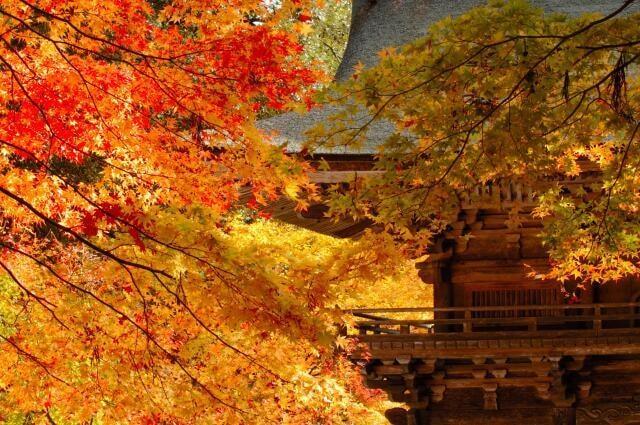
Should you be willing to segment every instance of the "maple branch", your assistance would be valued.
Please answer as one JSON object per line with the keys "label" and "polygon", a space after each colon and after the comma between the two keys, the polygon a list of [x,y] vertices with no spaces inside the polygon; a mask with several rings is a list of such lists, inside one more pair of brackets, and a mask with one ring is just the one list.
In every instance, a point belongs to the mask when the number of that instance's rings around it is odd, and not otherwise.
{"label": "maple branch", "polygon": [[631,147],[640,128],[640,121],[635,126],[627,142],[614,179],[607,191],[607,197],[604,211],[602,215],[602,218],[598,226],[595,239],[599,239],[601,234],[601,230],[603,226],[606,226],[606,218],[609,211],[614,188],[617,184],[622,176],[623,172],[628,156]]}
{"label": "maple branch", "polygon": [[[109,211],[89,198],[78,189],[77,185],[70,182],[59,173],[57,173],[49,166],[38,158],[31,152],[19,146],[4,140],[0,139],[0,143],[7,145],[19,151],[28,156],[52,175],[58,178],[70,188],[87,203],[101,212],[106,216],[135,230],[146,238],[156,243],[169,249],[183,254],[204,264],[216,273],[216,276],[222,281],[231,289],[240,293],[244,292],[236,285],[231,284],[223,275],[228,275],[232,277],[237,277],[232,272],[217,266],[204,258],[195,255],[189,252],[187,247],[180,246],[173,243],[167,243],[153,236],[143,228]],[[112,253],[112,250],[106,250],[106,252]]]}
{"label": "maple branch", "polygon": [[70,384],[50,371],[49,367],[40,359],[36,356],[32,354],[21,348],[18,344],[13,341],[13,338],[4,336],[5,335],[0,334],[0,340],[2,340],[14,348],[14,350],[31,361],[37,365],[42,369],[50,376],[57,381],[68,386],[72,386]]}
{"label": "maple branch", "polygon": [[173,295],[179,304],[183,306],[183,307],[196,322],[218,341],[235,353],[243,357],[252,364],[265,371],[279,380],[289,384],[290,382],[260,363],[253,357],[227,342],[226,340],[212,330],[189,306],[186,301],[181,298],[176,292],[171,290],[162,280],[160,277],[155,274],[153,275],[156,279],[166,291]]}
{"label": "maple branch", "polygon": [[[253,357],[227,342],[223,337],[216,333],[198,317],[188,305],[173,291],[163,282],[159,275],[172,278],[171,276],[154,269],[148,268],[144,268],[144,270],[151,272],[164,289],[172,295],[204,329],[226,347],[248,360],[253,364],[284,382],[289,382],[270,369],[262,365]],[[117,262],[125,269],[142,300],[145,312],[147,309],[147,303],[143,294],[127,266],[132,266],[138,268],[142,268],[140,263],[133,263],[116,256],[110,251],[105,250],[93,244],[87,244],[88,240],[80,237],[78,233],[71,231],[71,229],[58,224],[53,220],[38,212],[37,216],[62,230],[71,234],[78,240],[101,254],[108,253],[107,257]],[[137,229],[151,240],[163,246],[173,249],[207,265],[215,271],[221,271],[234,276],[232,273],[218,267],[206,260],[190,253],[171,244],[168,244],[146,234],[144,230],[115,215],[109,213],[79,192],[75,186],[70,186],[85,200],[109,216],[118,221],[122,222],[126,225]],[[0,265],[8,271],[10,275],[27,293],[31,294],[1,262]],[[226,279],[219,275],[217,277],[231,288],[240,291],[238,287],[229,283]],[[34,208],[29,206],[25,203],[19,202],[34,213],[38,211]],[[8,191],[0,187],[0,191],[9,197]],[[66,182],[64,178],[54,173],[58,177]],[[41,302],[39,298],[34,295],[39,302]],[[11,199],[18,200],[17,196]],[[48,170],[50,168],[43,164]],[[52,310],[52,314],[57,318]],[[147,319],[146,313],[144,318]]]}
{"label": "maple branch", "polygon": [[66,324],[62,322],[55,312],[52,307],[57,307],[56,305],[44,298],[34,293],[21,282],[16,276],[13,272],[4,262],[0,261],[0,266],[14,282],[18,286],[30,297],[36,300],[37,303],[39,304],[49,312],[57,323],[61,325],[64,329],[71,330]]}
{"label": "maple branch", "polygon": [[164,276],[168,278],[173,278],[170,274],[164,271],[146,265],[121,258],[106,250],[96,245],[72,229],[59,223],[53,219],[41,212],[24,199],[15,194],[4,187],[0,186],[0,192],[14,201],[26,209],[45,222],[66,233],[72,236],[77,240],[102,255],[120,264],[133,267]]}
{"label": "maple branch", "polygon": [[49,411],[48,409],[45,413],[45,415],[48,421],[51,425],[57,425],[56,423],[51,416]]}
{"label": "maple branch", "polygon": [[[63,40],[55,40],[41,31],[35,28],[22,19],[12,14],[7,12],[0,8],[0,14],[4,15],[21,23],[26,28],[33,33],[57,46],[59,44],[63,44],[96,56],[108,61],[116,61],[127,65],[133,70],[158,85],[158,88],[162,90],[164,94],[173,100],[176,104],[186,111],[199,116],[196,112],[187,107],[178,99],[171,94],[171,90],[161,84],[163,80],[158,77],[154,69],[147,60],[154,58],[142,56],[149,69],[154,75],[146,73],[132,62],[122,58],[114,58],[106,55],[102,52],[87,48],[78,44],[74,44]],[[208,120],[204,120],[211,129],[213,129],[227,139],[231,139],[231,135],[224,131],[221,126]]]}
{"label": "maple branch", "polygon": [[171,57],[164,57],[145,53],[128,48],[105,38],[100,37],[82,30],[69,20],[52,13],[46,11],[24,0],[19,0],[19,1],[35,11],[39,14],[64,23],[66,24],[77,33],[91,40],[99,42],[108,45],[117,49],[140,57],[161,60],[166,61],[170,61]]}
{"label": "maple branch", "polygon": [[[446,75],[472,62],[483,53],[493,48],[520,40],[533,39],[554,39],[559,40],[554,46],[531,65],[510,90],[497,104],[491,106],[490,110],[464,130],[448,134],[432,143],[431,147],[442,141],[460,136],[464,136],[460,146],[456,147],[456,155],[437,179],[426,188],[426,192],[420,205],[424,205],[432,188],[436,187],[443,182],[463,156],[466,148],[474,132],[490,119],[494,114],[519,96],[525,90],[520,88],[527,80],[528,76],[553,55],[560,50],[562,46],[570,40],[600,24],[607,22],[620,14],[637,0],[626,0],[620,7],[604,17],[594,20],[589,23],[566,35],[525,35],[511,36],[499,41],[483,45],[459,62],[441,69],[429,78],[410,87],[393,93],[381,93],[377,91],[373,94],[382,98],[387,98],[380,106],[376,106],[375,110],[369,119],[362,125],[358,127],[356,131],[345,144],[350,144],[379,117],[390,104],[399,97],[407,94],[433,82]],[[378,205],[385,200],[418,190],[423,190],[423,187],[411,187],[395,193],[379,201]],[[615,69],[603,77],[596,83],[582,91],[583,95],[601,84],[612,76]],[[579,104],[563,122],[564,124],[578,110]],[[636,60],[640,55],[636,55],[627,61],[623,66]],[[581,94],[574,93],[572,98]],[[412,73],[418,73],[420,68]]]}
{"label": "maple branch", "polygon": [[109,310],[116,313],[117,317],[122,318],[148,338],[153,344],[157,348],[171,361],[176,363],[184,374],[214,400],[235,411],[245,414],[250,413],[224,400],[217,396],[203,383],[199,380],[190,372],[179,358],[163,347],[157,339],[151,334],[149,330],[142,327],[132,318],[121,310],[92,292],[80,286],[75,284],[61,275],[50,266],[33,255],[7,244],[0,242],[0,245],[10,250],[28,258],[37,264],[46,269],[56,278],[71,288],[90,297]]}
{"label": "maple branch", "polygon": [[[90,155],[62,138],[55,132],[46,113],[40,104],[35,101],[20,79],[17,73],[10,63],[0,56],[0,60],[9,70],[20,89],[27,99],[37,110],[51,135],[51,137],[59,141],[64,145],[74,151],[80,153],[85,156],[90,156]],[[110,163],[104,159],[99,157],[96,157],[100,162],[120,171],[124,172],[138,178],[145,183],[149,183],[137,175],[127,170]],[[0,7],[0,13],[2,13],[2,9]]]}
{"label": "maple branch", "polygon": [[[288,382],[270,369],[258,363],[257,360],[227,342],[226,340],[216,333],[201,320],[185,302],[160,279],[160,276],[167,277],[173,280],[173,277],[167,273],[142,264],[133,262],[116,256],[110,252],[99,247],[81,236],[76,232],[69,228],[58,223],[40,212],[24,200],[3,187],[0,187],[0,193],[4,194],[28,209],[41,219],[62,230],[72,235],[78,240],[92,249],[122,265],[129,274],[128,266],[142,269],[151,273],[169,293],[176,297],[179,303],[182,304],[192,317],[209,333],[225,346],[233,351],[249,360],[253,364],[268,372],[284,382]],[[142,293],[135,283],[135,279],[131,276],[133,282],[142,297]],[[146,333],[147,337],[151,335]]]}
{"label": "maple branch", "polygon": [[[377,108],[372,118],[364,124],[364,128],[370,125],[373,121],[395,98],[409,93],[433,82],[442,76],[458,69],[470,63],[476,58],[486,51],[505,44],[512,43],[519,40],[548,38],[560,40],[552,49],[532,66],[528,68],[528,72],[534,70],[560,48],[563,44],[588,30],[613,18],[620,14],[637,0],[626,0],[620,7],[609,14],[599,19],[595,20],[575,31],[566,35],[524,35],[512,36],[496,42],[483,45],[470,55],[460,62],[446,67],[428,79],[421,82],[409,88],[389,94],[377,93],[380,97],[388,97],[390,98]],[[526,77],[522,77],[513,88],[511,94],[523,83]],[[479,123],[486,121],[484,117]],[[509,99],[509,95],[505,98]]]}

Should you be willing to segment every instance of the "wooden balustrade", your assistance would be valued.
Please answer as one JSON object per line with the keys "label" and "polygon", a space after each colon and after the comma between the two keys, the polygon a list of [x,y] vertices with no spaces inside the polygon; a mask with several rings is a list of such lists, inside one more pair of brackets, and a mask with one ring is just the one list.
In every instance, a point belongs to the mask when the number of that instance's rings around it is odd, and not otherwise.
{"label": "wooden balustrade", "polygon": [[[461,337],[470,336],[477,337],[481,334],[507,336],[511,333],[541,334],[548,333],[556,333],[560,335],[563,331],[582,332],[597,336],[609,332],[640,332],[640,303],[611,303],[607,304],[541,305],[525,305],[490,307],[413,308],[385,308],[352,310],[351,315],[363,319],[356,322],[356,327],[360,335],[376,335],[380,334],[433,336],[457,334]],[[426,319],[407,317],[417,314],[430,317]],[[514,312],[505,318],[504,312]],[[495,314],[476,314],[478,313],[497,313]],[[405,316],[397,319],[398,315]]]}
{"label": "wooden balustrade", "polygon": [[460,192],[461,206],[464,209],[471,209],[475,208],[500,205],[504,207],[518,206],[519,207],[528,206],[532,207],[537,205],[539,193],[545,192],[551,186],[560,185],[572,194],[576,194],[587,185],[592,184],[601,180],[597,167],[584,164],[583,171],[596,171],[596,175],[569,178],[565,177],[559,177],[541,180],[537,181],[535,187],[518,181],[508,179],[491,181],[477,185],[471,189]]}

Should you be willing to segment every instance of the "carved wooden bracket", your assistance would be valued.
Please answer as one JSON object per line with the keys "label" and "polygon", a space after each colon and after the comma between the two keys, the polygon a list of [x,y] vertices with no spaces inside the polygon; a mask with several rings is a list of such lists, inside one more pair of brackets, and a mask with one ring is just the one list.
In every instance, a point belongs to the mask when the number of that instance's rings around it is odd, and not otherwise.
{"label": "carved wooden bracket", "polygon": [[445,385],[434,385],[430,387],[431,391],[431,401],[435,403],[439,402],[443,400],[446,387]]}
{"label": "carved wooden bracket", "polygon": [[488,372],[484,369],[475,369],[473,370],[472,371],[472,376],[476,379],[483,379],[486,377],[487,373]]}
{"label": "carved wooden bracket", "polygon": [[540,399],[547,400],[550,398],[550,384],[548,383],[541,383],[536,386],[536,388],[537,394]]}
{"label": "carved wooden bracket", "polygon": [[578,399],[581,400],[587,399],[590,395],[592,384],[590,381],[583,381],[578,383]]}
{"label": "carved wooden bracket", "polygon": [[505,369],[495,369],[492,371],[492,375],[496,378],[501,379],[505,378],[507,374],[507,370]]}

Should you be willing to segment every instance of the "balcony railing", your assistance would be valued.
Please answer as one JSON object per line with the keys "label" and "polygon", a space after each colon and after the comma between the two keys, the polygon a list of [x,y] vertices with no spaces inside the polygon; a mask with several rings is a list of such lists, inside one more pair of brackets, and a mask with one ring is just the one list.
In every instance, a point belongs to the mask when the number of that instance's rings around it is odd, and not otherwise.
{"label": "balcony railing", "polygon": [[478,338],[484,335],[492,337],[498,335],[504,337],[515,336],[519,334],[534,335],[560,335],[577,333],[597,336],[607,334],[632,333],[640,332],[640,303],[610,303],[606,304],[538,305],[526,305],[491,307],[416,308],[385,308],[352,310],[351,314],[356,317],[355,328],[358,334],[370,339],[376,335],[404,335],[431,338]]}

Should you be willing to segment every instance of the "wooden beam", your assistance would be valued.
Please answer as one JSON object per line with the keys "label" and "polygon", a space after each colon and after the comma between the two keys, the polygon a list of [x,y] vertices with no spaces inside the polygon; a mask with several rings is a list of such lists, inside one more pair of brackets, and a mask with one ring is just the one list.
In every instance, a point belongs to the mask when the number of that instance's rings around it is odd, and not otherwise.
{"label": "wooden beam", "polygon": [[530,372],[547,371],[551,370],[551,364],[548,362],[541,362],[539,363],[506,363],[502,364],[460,365],[445,365],[444,368],[448,374],[468,374],[475,370],[483,369],[490,372],[497,370],[505,370],[509,372]]}
{"label": "wooden beam", "polygon": [[382,175],[383,171],[317,171],[309,174],[310,181],[314,183],[323,183],[327,184],[346,183],[352,182],[359,178],[363,178]]}
{"label": "wooden beam", "polygon": [[432,379],[428,379],[424,382],[429,386],[444,386],[449,389],[477,388],[481,388],[485,385],[496,385],[502,387],[535,387],[542,384],[552,383],[553,377],[515,377],[513,378],[486,378],[482,379],[468,378],[458,378]]}

